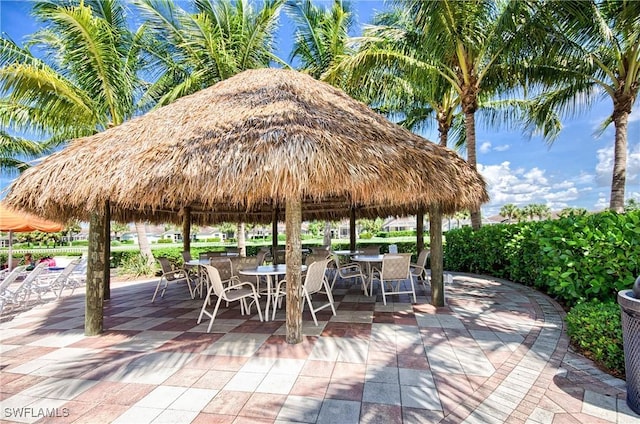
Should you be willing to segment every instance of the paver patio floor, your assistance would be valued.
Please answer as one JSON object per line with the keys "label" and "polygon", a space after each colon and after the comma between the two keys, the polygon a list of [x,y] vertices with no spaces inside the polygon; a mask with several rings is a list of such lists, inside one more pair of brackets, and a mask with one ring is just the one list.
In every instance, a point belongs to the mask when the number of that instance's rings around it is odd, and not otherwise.
{"label": "paver patio floor", "polygon": [[565,331],[562,308],[550,298],[526,287],[506,281],[471,275],[454,274],[454,282],[446,287],[447,307],[435,308],[430,305],[430,294],[418,285],[418,303],[411,304],[408,296],[393,296],[385,307],[381,298],[363,296],[357,287],[339,286],[335,290],[337,316],[326,310],[318,314],[319,326],[315,326],[307,311],[304,315],[304,341],[293,346],[285,342],[284,312],[278,312],[276,321],[260,322],[256,313],[243,317],[235,304],[219,312],[211,333],[206,333],[208,321],[196,324],[202,299],[191,300],[184,285],[170,286],[164,298],[150,303],[156,281],[112,284],[112,299],[105,304],[104,335],[84,337],[84,293],[34,307],[0,326],[0,422],[111,423],[266,423],[289,422],[314,423],[639,423],[640,418],[625,405],[625,382],[599,371],[592,362],[571,351]]}

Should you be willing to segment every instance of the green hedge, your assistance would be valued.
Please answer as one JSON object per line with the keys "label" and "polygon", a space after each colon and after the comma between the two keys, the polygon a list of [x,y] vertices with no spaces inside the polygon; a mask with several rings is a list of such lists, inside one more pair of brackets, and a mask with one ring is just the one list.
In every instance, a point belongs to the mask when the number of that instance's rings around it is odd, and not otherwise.
{"label": "green hedge", "polygon": [[492,275],[533,286],[550,294],[569,306],[593,299],[605,302],[615,301],[618,290],[630,288],[640,272],[640,211],[632,211],[625,214],[609,212],[587,215],[574,215],[556,220],[485,226],[476,232],[467,227],[447,232],[444,251],[445,269]]}
{"label": "green hedge", "polygon": [[620,307],[616,303],[610,302],[603,303],[596,301],[577,304],[566,316],[567,332],[575,348],[591,359],[608,369],[612,374],[623,377],[625,372],[624,356]]}

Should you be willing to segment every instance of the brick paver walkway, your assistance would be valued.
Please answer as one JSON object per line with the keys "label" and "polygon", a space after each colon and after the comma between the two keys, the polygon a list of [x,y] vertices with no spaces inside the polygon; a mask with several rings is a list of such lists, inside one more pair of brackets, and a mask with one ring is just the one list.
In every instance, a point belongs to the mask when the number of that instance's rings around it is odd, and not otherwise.
{"label": "brick paver walkway", "polygon": [[335,291],[337,316],[322,310],[317,328],[305,312],[304,342],[293,346],[285,343],[284,312],[279,312],[276,321],[260,322],[255,313],[247,318],[235,307],[221,310],[210,334],[205,333],[208,321],[196,325],[201,299],[191,300],[184,286],[171,286],[164,298],[150,304],[155,282],[115,283],[105,311],[105,333],[97,337],[83,336],[84,297],[82,293],[33,308],[0,325],[0,418],[2,422],[107,423],[273,423],[277,422],[340,423],[639,423],[640,418],[625,405],[625,383],[598,370],[591,362],[569,350],[561,307],[548,297],[523,286],[505,281],[469,275],[455,275],[454,282],[446,287],[447,307],[434,309],[420,286],[417,304],[410,304],[408,296],[395,297],[385,306],[379,298],[362,296],[357,288],[338,287]]}

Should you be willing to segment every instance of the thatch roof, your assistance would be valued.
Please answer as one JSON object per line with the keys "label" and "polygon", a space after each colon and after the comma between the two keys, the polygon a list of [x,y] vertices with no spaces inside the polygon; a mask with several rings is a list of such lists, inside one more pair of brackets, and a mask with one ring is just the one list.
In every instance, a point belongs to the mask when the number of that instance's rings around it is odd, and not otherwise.
{"label": "thatch roof", "polygon": [[303,198],[303,219],[336,219],[348,215],[350,206],[357,208],[359,217],[412,213],[419,205],[440,204],[445,213],[474,207],[489,199],[481,176],[453,151],[441,147],[394,124],[335,88],[298,72],[274,69],[248,71],[101,133],[72,141],[69,146],[26,171],[12,184],[5,200],[13,206],[56,220],[72,218],[87,220],[90,213],[109,199],[113,218],[120,221],[147,220],[154,222],[179,222],[182,208],[190,206],[193,222],[201,224],[225,221],[271,222],[274,201],[284,211],[284,200],[291,195]]}

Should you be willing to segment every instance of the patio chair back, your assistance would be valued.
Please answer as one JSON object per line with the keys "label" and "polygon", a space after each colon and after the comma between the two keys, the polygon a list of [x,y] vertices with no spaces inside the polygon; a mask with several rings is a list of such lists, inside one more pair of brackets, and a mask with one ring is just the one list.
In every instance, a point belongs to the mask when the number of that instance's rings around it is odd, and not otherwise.
{"label": "patio chair back", "polygon": [[161,268],[165,278],[169,281],[173,281],[179,279],[185,278],[179,274],[172,272],[175,271],[171,263],[168,259],[164,257],[157,258],[157,259],[161,266]]}
{"label": "patio chair back", "polygon": [[426,267],[426,263],[428,258],[430,254],[430,249],[423,249],[419,254],[419,255],[415,264],[416,266],[424,268]]}
{"label": "patio chair back", "polygon": [[265,262],[266,258],[270,253],[268,249],[260,249],[255,258],[256,259],[255,263],[255,267],[263,265]]}
{"label": "patio chair back", "polygon": [[[387,294],[411,294],[415,303],[416,297],[412,274],[410,268],[411,255],[406,252],[401,254],[384,254],[382,262],[382,267],[379,273],[379,278],[380,286],[383,296],[383,304],[387,304],[386,300]],[[409,289],[401,290],[401,285],[406,280],[408,280]],[[390,291],[386,290],[389,286]]]}
{"label": "patio chair back", "polygon": [[206,270],[209,283],[213,288],[213,292],[220,298],[228,301],[226,293],[222,279],[218,269],[212,265],[206,265],[202,267]]}
{"label": "patio chair back", "polygon": [[325,284],[325,274],[327,267],[327,265],[330,261],[330,259],[325,259],[323,260],[315,261],[308,266],[305,279],[304,286],[306,293],[310,295],[318,292],[324,288]]}
{"label": "patio chair back", "polygon": [[210,265],[216,268],[218,272],[220,278],[222,282],[227,282],[231,280],[234,275],[232,262],[229,258],[225,257],[218,257],[216,258],[210,258]]}
{"label": "patio chair back", "polygon": [[192,256],[190,251],[183,251],[182,254],[183,261],[186,263],[192,260]]}

